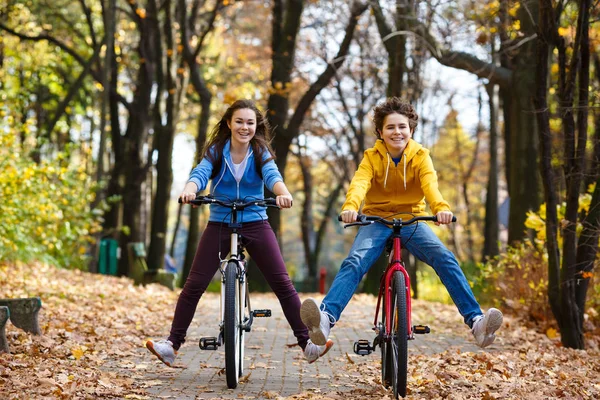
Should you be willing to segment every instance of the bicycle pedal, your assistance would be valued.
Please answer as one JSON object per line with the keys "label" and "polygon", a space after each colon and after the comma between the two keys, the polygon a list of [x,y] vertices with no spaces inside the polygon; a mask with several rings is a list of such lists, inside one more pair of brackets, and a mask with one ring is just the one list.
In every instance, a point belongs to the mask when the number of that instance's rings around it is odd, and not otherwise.
{"label": "bicycle pedal", "polygon": [[267,309],[262,309],[264,310],[253,310],[253,317],[271,317],[271,310]]}
{"label": "bicycle pedal", "polygon": [[219,344],[216,337],[204,337],[199,339],[199,345],[200,349],[205,350],[217,350]]}
{"label": "bicycle pedal", "polygon": [[364,339],[362,339],[354,343],[354,353],[362,356],[371,354],[374,351],[375,347],[371,345],[369,341]]}
{"label": "bicycle pedal", "polygon": [[428,334],[430,333],[430,329],[429,326],[421,325],[414,325],[412,329],[413,333],[418,334]]}

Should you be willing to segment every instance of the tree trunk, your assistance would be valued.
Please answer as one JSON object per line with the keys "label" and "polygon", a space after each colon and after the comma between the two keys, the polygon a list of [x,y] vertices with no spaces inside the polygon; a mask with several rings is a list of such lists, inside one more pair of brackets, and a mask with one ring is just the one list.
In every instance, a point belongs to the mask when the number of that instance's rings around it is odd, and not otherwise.
{"label": "tree trunk", "polygon": [[[158,152],[156,171],[157,176],[156,189],[152,211],[152,224],[147,262],[149,270],[157,270],[163,267],[166,250],[166,239],[167,225],[171,200],[171,191],[173,179],[172,160],[174,137],[180,109],[178,99],[183,86],[177,84],[177,77],[175,67],[178,59],[173,36],[174,32],[172,27],[174,3],[170,1],[165,2],[164,8],[166,12],[164,26],[164,36],[166,40],[167,51],[160,54],[167,59],[165,73],[156,78],[167,81],[164,93],[166,97],[166,125],[162,127],[160,108],[155,106],[156,117],[155,122],[155,148]],[[183,64],[177,66],[183,69]]]}
{"label": "tree trunk", "polygon": [[498,202],[498,177],[499,173],[498,166],[497,121],[496,94],[495,85],[487,84],[486,89],[488,95],[489,103],[490,126],[489,131],[489,145],[490,163],[488,175],[488,183],[486,193],[485,215],[484,236],[484,246],[482,260],[499,255],[499,225]]}
{"label": "tree trunk", "polygon": [[540,26],[540,33],[536,41],[538,49],[536,65],[538,72],[533,100],[536,110],[540,147],[540,169],[542,176],[546,206],[546,244],[548,256],[548,297],[552,311],[560,326],[562,323],[560,301],[560,257],[558,245],[558,222],[557,211],[558,199],[555,182],[555,176],[552,164],[552,136],[549,121],[549,114],[547,100],[547,79],[549,71],[548,60],[550,48],[548,42],[552,36],[553,23],[552,6],[550,1],[540,0],[540,16],[539,20]]}
{"label": "tree trunk", "polygon": [[125,184],[123,194],[123,225],[128,227],[130,234],[122,234],[120,240],[122,255],[119,264],[119,275],[127,275],[129,271],[127,252],[127,244],[131,242],[145,242],[145,233],[141,231],[141,217],[140,204],[142,197],[142,184],[146,180],[147,166],[146,154],[143,153],[147,141],[151,118],[150,115],[152,90],[155,79],[156,59],[156,36],[161,34],[156,29],[156,22],[158,15],[154,0],[148,0],[147,17],[138,21],[139,28],[144,34],[140,37],[139,56],[144,60],[140,64],[136,88],[133,101],[130,105],[128,127],[124,139],[124,166]]}
{"label": "tree trunk", "polygon": [[[179,283],[182,287],[186,280],[192,265],[200,238],[199,218],[200,214],[200,208],[195,208],[191,207],[190,210],[188,237],[187,241],[183,267]],[[212,97],[204,85],[202,85],[201,110],[199,122],[198,134],[196,140],[196,160],[200,160],[202,154],[202,150],[206,141],[208,128],[208,123],[210,115],[210,105]]]}
{"label": "tree trunk", "polygon": [[[526,228],[524,224],[528,211],[537,211],[540,203],[539,173],[537,167],[538,161],[534,155],[538,155],[538,141],[536,133],[538,129],[536,119],[532,117],[534,106],[531,101],[531,93],[535,93],[535,80],[540,71],[535,68],[534,62],[536,54],[533,41],[523,44],[519,49],[519,55],[516,59],[515,69],[513,74],[509,113],[510,113],[509,141],[511,148],[506,161],[510,166],[510,174],[508,188],[510,200],[508,240],[510,244],[524,238]],[[537,14],[537,6],[530,11]]]}

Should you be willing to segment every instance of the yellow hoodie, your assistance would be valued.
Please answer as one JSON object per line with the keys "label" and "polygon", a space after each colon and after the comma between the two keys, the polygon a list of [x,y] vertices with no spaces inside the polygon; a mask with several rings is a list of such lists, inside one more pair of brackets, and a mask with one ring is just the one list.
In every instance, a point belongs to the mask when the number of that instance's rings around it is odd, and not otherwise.
{"label": "yellow hoodie", "polygon": [[396,213],[405,212],[417,215],[426,215],[425,208],[425,199],[430,206],[433,214],[450,210],[449,204],[444,200],[438,188],[437,176],[428,150],[414,140],[410,139],[402,155],[402,159],[396,166],[389,154],[383,141],[378,139],[375,146],[365,151],[364,156],[352,180],[342,210],[358,211],[363,200],[365,201],[362,213],[367,215],[384,217]]}

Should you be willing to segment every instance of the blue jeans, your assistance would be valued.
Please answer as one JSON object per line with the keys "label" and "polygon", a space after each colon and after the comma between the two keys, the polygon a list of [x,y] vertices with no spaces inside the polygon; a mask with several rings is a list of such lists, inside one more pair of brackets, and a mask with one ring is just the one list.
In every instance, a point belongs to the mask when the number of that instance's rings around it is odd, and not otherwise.
{"label": "blue jeans", "polygon": [[[403,227],[401,233],[402,245],[420,260],[432,266],[448,291],[463,318],[465,323],[471,327],[474,318],[483,314],[453,253],[447,249],[426,223],[419,223]],[[332,326],[340,317],[342,312],[352,297],[362,279],[384,250],[387,241],[393,233],[391,228],[379,223],[376,223],[360,227],[349,254],[342,264],[336,276],[328,293],[321,304],[321,310],[329,314]]]}

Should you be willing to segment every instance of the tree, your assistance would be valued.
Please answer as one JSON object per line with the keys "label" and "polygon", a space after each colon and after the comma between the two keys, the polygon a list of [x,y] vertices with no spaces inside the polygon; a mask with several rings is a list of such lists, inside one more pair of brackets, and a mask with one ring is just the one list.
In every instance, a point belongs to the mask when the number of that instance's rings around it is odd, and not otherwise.
{"label": "tree", "polygon": [[[587,172],[597,180],[588,213],[579,213],[579,200],[585,167],[584,163],[587,144],[590,60],[589,24],[591,5],[589,0],[577,1],[577,11],[572,11],[577,17],[575,35],[571,51],[567,51],[566,38],[560,34],[561,20],[565,15],[562,2],[554,8],[552,1],[539,0],[540,24],[537,41],[538,55],[536,66],[539,70],[534,99],[537,111],[536,116],[540,129],[540,170],[542,174],[546,204],[546,248],[548,255],[548,297],[552,311],[558,323],[563,346],[580,349],[584,348],[583,324],[584,305],[591,272],[597,255],[600,226],[600,215],[598,211],[600,204],[600,175],[596,167],[600,156],[598,143],[600,138],[594,138],[593,169]],[[558,91],[559,109],[563,132],[563,156],[562,161],[566,190],[565,198],[566,206],[564,219],[559,228],[557,210],[560,194],[556,183],[555,170],[552,164],[552,133],[548,103],[548,80],[551,49],[556,46],[558,53]],[[558,231],[562,228],[563,243],[562,256],[558,243]],[[577,237],[578,222],[582,224],[581,236]],[[567,67],[568,53],[572,55]]]}
{"label": "tree", "polygon": [[[505,140],[507,160],[507,177],[511,206],[509,220],[509,242],[523,238],[524,232],[523,228],[527,211],[537,209],[540,203],[539,188],[539,175],[530,154],[537,154],[537,128],[535,119],[530,117],[534,108],[529,95],[533,90],[535,79],[537,72],[534,67],[536,54],[535,38],[537,21],[537,2],[533,0],[524,0],[519,2],[501,2],[491,3],[492,17],[498,20],[501,33],[502,44],[499,51],[505,56],[501,58],[501,66],[497,66],[494,62],[481,59],[467,52],[452,50],[450,46],[451,31],[440,32],[440,37],[446,38],[446,43],[441,43],[432,33],[427,23],[422,21],[412,12],[405,16],[408,30],[419,39],[437,61],[443,65],[468,71],[501,87],[505,120]],[[374,0],[372,4],[378,4],[378,0]],[[471,2],[472,7],[479,3]]]}
{"label": "tree", "polygon": [[[344,32],[344,36],[335,56],[327,62],[327,66],[303,94],[290,117],[288,113],[290,109],[289,95],[295,58],[296,44],[302,14],[304,7],[304,0],[274,0],[272,19],[272,57],[271,90],[267,105],[269,122],[274,129],[274,137],[273,146],[277,157],[276,162],[280,171],[284,174],[290,147],[293,141],[299,134],[301,125],[312,103],[317,96],[328,84],[345,60],[360,16],[366,10],[367,5],[358,1],[353,1],[350,6],[350,14]],[[278,233],[280,229],[280,218],[278,213],[270,213],[269,218],[274,231]]]}

